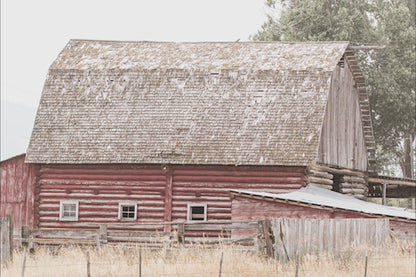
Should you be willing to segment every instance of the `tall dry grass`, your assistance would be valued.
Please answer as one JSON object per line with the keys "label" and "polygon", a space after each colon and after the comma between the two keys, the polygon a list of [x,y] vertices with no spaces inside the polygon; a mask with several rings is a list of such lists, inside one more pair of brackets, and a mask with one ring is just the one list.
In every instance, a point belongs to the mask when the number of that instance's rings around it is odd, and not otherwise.
{"label": "tall dry grass", "polygon": [[[36,249],[35,254],[27,254],[25,276],[29,277],[34,276],[42,277],[55,276],[71,277],[80,276],[87,276],[87,251],[90,257],[90,271],[92,277],[101,276],[139,276],[139,263],[141,253],[142,276],[219,276],[221,255],[223,257],[222,266],[222,276],[295,276],[296,262],[292,261],[284,263],[262,257],[254,253],[240,250],[234,247],[220,246],[213,249],[200,246],[186,248],[154,249],[134,247],[109,246],[103,247],[98,251],[94,248],[83,248],[75,246],[67,246],[53,249],[44,247]],[[405,246],[392,245],[377,253],[364,248],[347,249],[337,257],[328,254],[314,255],[306,255],[299,258],[299,276],[323,277],[328,276],[364,276],[365,270],[365,252],[368,251],[368,277],[375,276],[380,277],[387,276],[412,277],[416,276],[415,267],[415,245]],[[23,256],[23,251],[16,251],[13,258],[13,262],[1,268],[1,276],[21,276]]]}

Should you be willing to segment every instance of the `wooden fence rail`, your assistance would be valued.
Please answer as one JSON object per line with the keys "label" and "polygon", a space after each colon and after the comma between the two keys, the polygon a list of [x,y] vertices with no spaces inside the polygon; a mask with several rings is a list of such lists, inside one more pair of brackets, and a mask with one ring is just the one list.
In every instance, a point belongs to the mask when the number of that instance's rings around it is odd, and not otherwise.
{"label": "wooden fence rail", "polygon": [[[198,222],[170,222],[152,223],[120,224],[101,224],[91,228],[86,229],[70,228],[55,228],[27,229],[27,227],[22,227],[20,241],[22,245],[33,244],[95,244],[118,243],[126,243],[145,244],[148,246],[167,246],[177,244],[188,245],[197,243],[202,244],[238,244],[244,247],[255,249],[257,240],[256,231],[258,220],[220,221]],[[251,230],[253,234],[244,237],[232,238],[232,232],[238,230]],[[161,231],[165,225],[171,225],[172,231],[168,232]]]}
{"label": "wooden fence rail", "polygon": [[[273,257],[280,260],[290,260],[300,254],[329,252],[335,254],[340,253],[351,246],[364,245],[374,248],[383,247],[390,237],[389,220],[384,219],[298,219],[278,218],[278,219],[227,221],[139,223],[119,224],[103,224],[91,226],[87,229],[65,228],[53,229],[49,228],[31,229],[25,226],[20,229],[21,238],[14,240],[22,246],[37,244],[55,245],[66,244],[85,244],[96,245],[99,250],[101,244],[116,243],[145,245],[149,247],[166,247],[178,245],[187,246],[198,244],[208,246],[220,243],[237,245],[246,250],[257,251],[269,257]],[[163,232],[165,225],[171,225],[171,232]]]}

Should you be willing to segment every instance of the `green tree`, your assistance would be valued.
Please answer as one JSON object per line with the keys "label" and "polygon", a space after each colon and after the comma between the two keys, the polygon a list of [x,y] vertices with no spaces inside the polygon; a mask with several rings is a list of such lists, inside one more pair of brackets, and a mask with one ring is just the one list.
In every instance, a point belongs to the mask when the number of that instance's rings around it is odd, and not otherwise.
{"label": "green tree", "polygon": [[376,16],[381,37],[381,43],[387,45],[386,49],[379,51],[373,51],[368,54],[373,63],[362,63],[362,68],[366,75],[372,108],[374,131],[379,147],[377,154],[381,164],[385,164],[392,160],[399,164],[404,177],[414,177],[414,165],[412,165],[412,145],[415,140],[416,131],[415,106],[415,82],[416,78],[415,67],[415,45],[416,41],[414,1],[396,0],[394,1],[378,1],[378,11]]}
{"label": "green tree", "polygon": [[415,44],[416,40],[415,17],[415,0],[409,0],[298,0],[269,0],[266,5],[270,8],[267,20],[252,38],[253,40],[278,41],[350,41],[352,45],[386,45],[384,49],[372,49],[356,53],[367,82],[372,110],[374,132],[377,145],[376,157],[380,172],[386,173],[388,165],[395,164],[400,166],[404,177],[411,177],[414,170],[411,159],[412,147],[415,141],[415,78]]}

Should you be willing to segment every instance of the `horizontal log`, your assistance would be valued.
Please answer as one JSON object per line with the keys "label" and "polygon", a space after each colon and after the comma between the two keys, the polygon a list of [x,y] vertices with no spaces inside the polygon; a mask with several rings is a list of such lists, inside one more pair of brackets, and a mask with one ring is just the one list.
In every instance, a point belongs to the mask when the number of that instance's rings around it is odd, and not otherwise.
{"label": "horizontal log", "polygon": [[357,183],[341,183],[340,186],[340,188],[350,188],[365,189],[367,186],[365,184]]}
{"label": "horizontal log", "polygon": [[202,166],[173,166],[174,175],[185,175],[187,174],[192,175],[196,172],[204,172],[208,175],[225,175],[222,173],[227,172],[231,173],[234,172],[246,172],[246,174],[261,174],[278,173],[276,174],[283,173],[299,173],[304,174],[304,167],[272,166],[263,167],[253,166],[225,166],[227,167],[221,166]]}
{"label": "horizontal log", "polygon": [[365,177],[365,173],[364,172],[348,169],[337,169],[326,166],[320,165],[313,164],[315,165],[309,165],[310,169],[318,171],[322,171],[327,172],[333,174],[343,175],[352,176]]}
{"label": "horizontal log", "polygon": [[381,178],[371,177],[368,178],[368,183],[374,184],[378,184],[395,185],[405,186],[416,187],[416,182],[414,182],[406,180],[393,180]]}
{"label": "horizontal log", "polygon": [[233,176],[174,176],[173,182],[195,182],[204,183],[202,182],[209,183],[251,183],[260,184],[264,183],[268,184],[270,183],[275,184],[273,183],[288,184],[299,184],[303,182],[303,177],[255,177]]}
{"label": "horizontal log", "polygon": [[308,176],[307,179],[308,183],[312,183],[324,185],[328,185],[332,187],[333,183],[333,181],[329,179],[322,178],[310,176]]}
{"label": "horizontal log", "polygon": [[210,177],[214,176],[221,177],[233,177],[231,176],[238,177],[295,177],[302,178],[304,174],[300,172],[282,171],[262,171],[257,169],[255,170],[249,170],[243,171],[242,169],[236,170],[208,170],[201,168],[203,169],[196,169],[192,170],[188,169],[187,170],[183,169],[174,169],[174,177],[189,176],[201,176]]}
{"label": "horizontal log", "polygon": [[356,176],[343,176],[342,179],[343,180],[346,182],[351,183],[359,183],[366,184],[366,182],[365,178]]}
{"label": "horizontal log", "polygon": [[332,185],[328,185],[316,183],[308,183],[311,185],[322,188],[330,190],[332,190]]}
{"label": "horizontal log", "polygon": [[159,185],[161,186],[144,185],[139,183],[122,185],[103,185],[98,182],[94,184],[56,184],[56,182],[44,182],[47,180],[40,180],[40,187],[41,191],[52,190],[50,191],[57,190],[65,190],[69,189],[74,190],[91,190],[108,191],[106,192],[121,190],[138,190],[148,192],[157,192],[165,190],[165,186]]}
{"label": "horizontal log", "polygon": [[367,200],[367,197],[365,195],[357,194],[359,195],[354,195],[354,198],[365,201]]}
{"label": "horizontal log", "polygon": [[357,188],[342,188],[341,187],[340,192],[347,194],[358,194],[365,195],[366,192],[365,189]]}
{"label": "horizontal log", "polygon": [[82,180],[103,180],[118,181],[122,180],[133,181],[165,181],[167,176],[161,175],[105,175],[99,174],[101,175],[75,174],[43,174],[41,178],[44,179],[61,180],[59,179]]}
{"label": "horizontal log", "polygon": [[42,177],[48,174],[52,174],[77,175],[165,175],[165,172],[161,168],[147,169],[107,169],[97,168],[81,169],[71,168],[63,169],[43,167],[40,171]]}
{"label": "horizontal log", "polygon": [[227,230],[238,230],[253,229],[257,228],[257,223],[253,223],[255,224],[232,224],[212,225],[185,225],[185,230],[199,230],[203,231],[208,230],[214,231]]}
{"label": "horizontal log", "polygon": [[323,171],[319,171],[311,169],[308,169],[308,173],[310,176],[323,178],[332,180],[333,179],[333,175]]}
{"label": "horizontal log", "polygon": [[164,187],[166,184],[166,180],[156,181],[144,181],[126,180],[122,181],[112,180],[111,181],[107,180],[83,180],[65,179],[61,179],[57,180],[53,179],[41,179],[39,182],[40,185],[54,185],[59,184],[60,186],[65,185],[78,185],[83,186],[87,185],[94,186],[136,186],[138,187],[147,186]]}

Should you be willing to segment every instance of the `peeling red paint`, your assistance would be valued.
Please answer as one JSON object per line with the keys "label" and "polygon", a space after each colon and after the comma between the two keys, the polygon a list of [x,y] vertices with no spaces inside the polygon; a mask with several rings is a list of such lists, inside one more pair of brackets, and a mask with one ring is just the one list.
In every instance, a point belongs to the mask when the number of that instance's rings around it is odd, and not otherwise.
{"label": "peeling red paint", "polygon": [[1,193],[0,216],[3,217],[8,214],[11,214],[13,218],[13,223],[14,227],[28,226],[33,227],[34,225],[34,194],[35,172],[35,165],[31,164],[25,164],[25,155],[23,154],[1,162]]}

